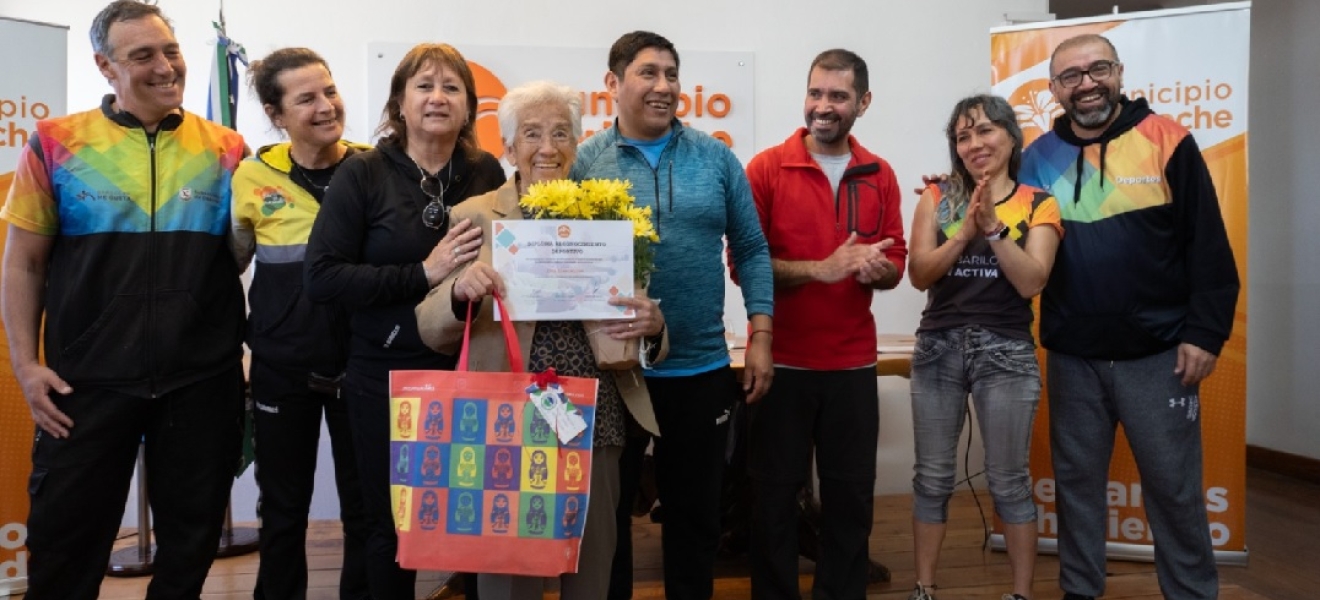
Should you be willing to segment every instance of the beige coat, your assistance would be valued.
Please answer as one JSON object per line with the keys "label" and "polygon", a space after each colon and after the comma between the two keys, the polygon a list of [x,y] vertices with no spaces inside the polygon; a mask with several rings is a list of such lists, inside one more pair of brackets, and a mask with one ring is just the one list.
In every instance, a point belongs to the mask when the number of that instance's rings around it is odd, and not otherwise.
{"label": "beige coat", "polygon": [[[415,310],[421,340],[437,352],[457,356],[463,339],[464,319],[453,314],[452,288],[464,269],[457,269],[432,289]],[[516,178],[510,178],[503,186],[491,192],[468,199],[453,208],[451,222],[469,219],[484,233],[478,260],[490,265],[492,259],[491,236],[491,221],[499,219],[522,219],[516,186]],[[483,301],[473,323],[470,345],[469,370],[483,372],[510,372],[501,325],[493,319],[495,302]],[[659,433],[649,395],[640,367],[625,371],[611,371],[628,410],[643,427],[655,435]],[[524,366],[528,364],[535,322],[519,321],[514,324],[520,347],[520,355]],[[668,350],[667,331],[662,338],[658,362],[664,358]]]}

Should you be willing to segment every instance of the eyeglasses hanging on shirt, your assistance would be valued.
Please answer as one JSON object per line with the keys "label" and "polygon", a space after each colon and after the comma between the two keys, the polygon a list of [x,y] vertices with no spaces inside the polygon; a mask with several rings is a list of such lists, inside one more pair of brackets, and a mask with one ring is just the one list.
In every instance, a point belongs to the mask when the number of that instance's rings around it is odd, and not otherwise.
{"label": "eyeglasses hanging on shirt", "polygon": [[422,211],[422,222],[426,227],[438,230],[446,225],[452,208],[444,203],[443,198],[447,189],[452,182],[452,158],[446,165],[445,170],[449,181],[445,182],[440,181],[439,172],[433,175],[428,173],[417,164],[421,177],[419,185],[421,190],[430,200]]}

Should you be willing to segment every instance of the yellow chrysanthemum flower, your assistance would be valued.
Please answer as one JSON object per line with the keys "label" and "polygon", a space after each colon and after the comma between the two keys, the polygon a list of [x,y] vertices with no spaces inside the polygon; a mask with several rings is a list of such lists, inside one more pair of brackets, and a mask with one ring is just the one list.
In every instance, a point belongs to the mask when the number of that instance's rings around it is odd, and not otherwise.
{"label": "yellow chrysanthemum flower", "polygon": [[654,251],[651,244],[660,240],[651,218],[652,207],[638,207],[632,194],[630,181],[591,179],[578,183],[568,180],[557,180],[533,184],[519,202],[534,218],[598,220],[623,220],[632,222],[635,245],[635,278],[644,279],[654,270]]}

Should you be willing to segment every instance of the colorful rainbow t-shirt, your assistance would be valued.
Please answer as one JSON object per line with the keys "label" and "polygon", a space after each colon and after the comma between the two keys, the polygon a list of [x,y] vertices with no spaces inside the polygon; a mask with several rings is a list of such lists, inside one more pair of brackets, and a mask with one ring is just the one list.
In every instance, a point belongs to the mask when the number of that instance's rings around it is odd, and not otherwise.
{"label": "colorful rainbow t-shirt", "polygon": [[[977,325],[1003,336],[1019,339],[1032,340],[1031,327],[1033,316],[1029,299],[1022,298],[1000,269],[997,256],[987,240],[978,234],[969,242],[950,270],[930,288],[918,332],[928,332],[969,325]],[[1023,248],[1033,227],[1048,226],[1063,234],[1057,201],[1048,192],[1025,184],[1018,184],[1009,195],[996,204],[995,211],[1000,220],[1010,228],[1010,240]],[[943,244],[960,230],[966,215],[952,215],[946,187],[931,187],[936,214],[945,216],[936,220],[946,222],[937,232],[937,244]]]}

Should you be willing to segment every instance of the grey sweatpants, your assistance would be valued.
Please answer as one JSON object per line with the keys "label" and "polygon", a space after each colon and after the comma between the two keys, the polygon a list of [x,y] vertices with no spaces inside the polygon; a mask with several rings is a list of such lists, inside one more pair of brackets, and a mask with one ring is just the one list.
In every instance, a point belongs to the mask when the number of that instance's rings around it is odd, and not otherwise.
{"label": "grey sweatpants", "polygon": [[1105,588],[1106,489],[1117,424],[1122,423],[1140,474],[1143,502],[1155,542],[1155,564],[1162,594],[1169,600],[1201,600],[1218,598],[1218,582],[1203,493],[1199,386],[1185,387],[1175,373],[1177,347],[1158,354],[1128,361],[1085,359],[1050,351],[1047,363],[1051,445],[1059,522],[1060,586],[1067,592],[1100,597]]}

